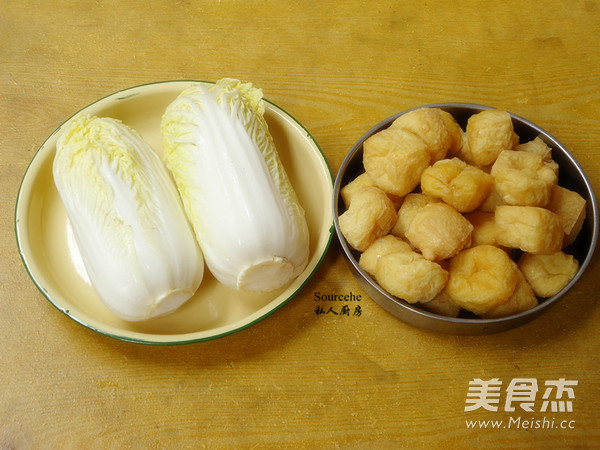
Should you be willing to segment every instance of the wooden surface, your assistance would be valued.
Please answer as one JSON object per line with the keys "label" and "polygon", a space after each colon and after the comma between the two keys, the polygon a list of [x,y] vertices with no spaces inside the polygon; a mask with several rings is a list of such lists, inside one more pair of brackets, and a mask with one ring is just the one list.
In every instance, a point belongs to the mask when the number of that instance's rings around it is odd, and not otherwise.
{"label": "wooden surface", "polygon": [[[522,1],[496,2],[460,1],[396,2],[328,1],[290,2],[204,1],[63,1],[3,0],[0,4],[0,255],[0,448],[333,448],[598,447],[600,443],[600,311],[596,281],[599,269],[597,256],[575,288],[545,315],[518,329],[491,336],[465,337],[434,334],[404,324],[364,297],[361,316],[316,315],[315,294],[363,294],[346,266],[335,240],[317,274],[289,304],[257,325],[228,337],[191,346],[155,347],[121,342],[85,329],[55,309],[35,288],[20,261],[14,233],[14,208],[21,178],[39,146],[63,121],[84,106],[119,89],[159,80],[184,79],[216,80],[227,75],[257,84],[268,98],[293,115],[314,135],[335,174],[347,152],[364,131],[393,113],[422,104],[449,101],[481,103],[509,110],[536,122],[564,143],[581,163],[597,193],[600,187],[600,1],[594,0],[566,2]],[[470,380],[497,378],[503,382],[498,411],[465,411]],[[540,412],[546,380],[576,380],[571,412]],[[522,378],[538,382],[534,412],[505,411],[506,387]],[[503,420],[501,427],[467,426],[468,420]]]}

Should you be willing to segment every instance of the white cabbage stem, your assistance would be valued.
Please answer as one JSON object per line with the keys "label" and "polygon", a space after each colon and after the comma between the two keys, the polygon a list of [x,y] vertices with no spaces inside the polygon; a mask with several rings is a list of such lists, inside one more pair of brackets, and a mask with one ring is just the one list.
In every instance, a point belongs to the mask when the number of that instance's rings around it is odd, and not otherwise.
{"label": "white cabbage stem", "polygon": [[309,248],[308,228],[302,208],[280,160],[264,117],[264,107],[261,90],[235,80],[225,79],[208,88],[201,85],[186,90],[168,106],[162,121],[163,146],[166,164],[172,173],[209,269],[220,282],[235,289],[258,291],[268,291],[284,286],[301,273],[307,264]]}

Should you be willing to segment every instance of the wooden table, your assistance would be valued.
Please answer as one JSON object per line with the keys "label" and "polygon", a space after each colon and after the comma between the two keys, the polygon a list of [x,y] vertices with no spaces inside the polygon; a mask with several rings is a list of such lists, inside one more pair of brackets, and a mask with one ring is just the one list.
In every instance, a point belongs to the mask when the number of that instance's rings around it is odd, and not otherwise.
{"label": "wooden table", "polygon": [[[418,105],[447,101],[480,103],[507,109],[539,124],[568,146],[600,193],[600,2],[593,0],[566,2],[520,1],[501,2],[283,1],[70,1],[44,2],[5,0],[0,3],[0,224],[0,339],[0,448],[333,448],[598,447],[600,443],[600,309],[597,304],[598,257],[572,291],[545,315],[518,329],[490,336],[462,337],[425,332],[403,323],[364,297],[361,316],[315,315],[315,294],[364,294],[352,277],[334,240],[318,272],[296,297],[275,314],[248,329],[221,339],[191,345],[158,347],[122,342],[90,331],[61,314],[38,292],[21,263],[14,235],[14,208],[21,178],[39,146],[65,119],[94,100],[126,87],[159,80],[239,78],[261,87],[268,98],[295,116],[314,135],[335,174],[353,143],[370,127],[393,113]],[[500,381],[498,411],[468,410],[467,393],[473,393],[478,379]],[[563,379],[563,405],[571,402],[572,412],[541,410],[547,384]],[[523,381],[539,385],[532,413],[523,411],[518,386],[511,401],[509,385]],[[555,388],[549,398],[558,400]]]}

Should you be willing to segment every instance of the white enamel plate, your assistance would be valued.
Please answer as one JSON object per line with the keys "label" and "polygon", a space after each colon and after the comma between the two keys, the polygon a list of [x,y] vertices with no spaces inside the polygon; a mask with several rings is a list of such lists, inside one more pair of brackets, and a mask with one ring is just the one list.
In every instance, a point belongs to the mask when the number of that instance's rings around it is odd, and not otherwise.
{"label": "white enamel plate", "polygon": [[[17,240],[22,259],[31,278],[46,298],[61,311],[77,322],[95,331],[121,340],[149,344],[179,344],[203,341],[224,336],[251,326],[276,311],[299,292],[316,271],[330,244],[333,232],[333,214],[331,206],[333,191],[333,178],[327,162],[316,142],[304,127],[282,109],[267,100],[265,117],[282,161],[305,211],[310,233],[310,253],[308,265],[302,274],[289,285],[277,291],[268,293],[251,293],[232,290],[217,282],[207,269],[201,285],[195,295],[179,309],[170,315],[135,323],[122,320],[112,314],[99,299],[88,280],[72,238],[69,222],[53,181],[52,166],[60,127],[45,141],[32,160],[23,178],[17,201],[15,220]],[[136,129],[157,153],[161,154],[160,120],[165,109],[183,90],[201,81],[166,81],[134,87],[109,95],[81,110],[95,116],[113,117]]]}

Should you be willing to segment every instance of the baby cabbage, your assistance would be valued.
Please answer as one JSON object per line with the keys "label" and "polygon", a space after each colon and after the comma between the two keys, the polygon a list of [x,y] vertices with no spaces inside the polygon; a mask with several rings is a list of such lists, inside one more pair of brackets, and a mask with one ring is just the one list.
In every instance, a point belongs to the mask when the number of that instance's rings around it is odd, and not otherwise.
{"label": "baby cabbage", "polygon": [[161,160],[138,133],[120,121],[110,118],[100,118],[81,114],[65,125],[57,141],[53,170],[54,181],[70,222],[76,242],[91,283],[100,298],[113,313],[126,320],[137,321],[166,314],[178,308],[194,294],[202,280],[204,267],[203,258],[185,214],[176,188]]}
{"label": "baby cabbage", "polygon": [[309,234],[304,212],[281,162],[264,116],[265,108],[262,91],[247,83],[232,79],[223,79],[213,85],[196,85],[182,92],[167,108],[163,116],[161,126],[165,162],[172,174],[209,270],[222,283],[234,289],[257,291],[268,291],[284,286],[301,273],[307,264],[309,249]]}

